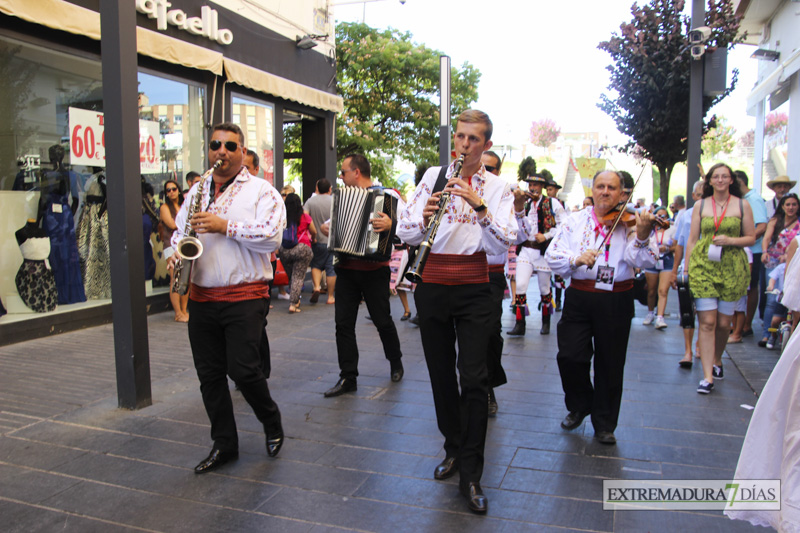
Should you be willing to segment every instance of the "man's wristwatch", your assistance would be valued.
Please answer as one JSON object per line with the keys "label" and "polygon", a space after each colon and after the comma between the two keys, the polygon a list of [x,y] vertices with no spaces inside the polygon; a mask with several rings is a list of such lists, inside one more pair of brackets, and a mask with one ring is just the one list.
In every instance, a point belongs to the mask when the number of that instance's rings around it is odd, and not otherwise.
{"label": "man's wristwatch", "polygon": [[475,213],[479,213],[485,211],[488,207],[484,199],[481,199],[481,201],[480,205],[474,208]]}

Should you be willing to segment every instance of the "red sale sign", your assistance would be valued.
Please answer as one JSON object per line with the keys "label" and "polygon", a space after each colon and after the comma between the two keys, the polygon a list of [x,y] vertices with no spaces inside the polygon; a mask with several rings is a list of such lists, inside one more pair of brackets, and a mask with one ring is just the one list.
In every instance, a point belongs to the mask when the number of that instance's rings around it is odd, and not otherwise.
{"label": "red sale sign", "polygon": [[[69,117],[70,143],[70,164],[92,166],[105,167],[104,113],[70,107],[68,111]],[[160,150],[161,141],[158,121],[139,120],[139,127],[140,139],[139,144],[141,173],[155,173],[161,171]]]}

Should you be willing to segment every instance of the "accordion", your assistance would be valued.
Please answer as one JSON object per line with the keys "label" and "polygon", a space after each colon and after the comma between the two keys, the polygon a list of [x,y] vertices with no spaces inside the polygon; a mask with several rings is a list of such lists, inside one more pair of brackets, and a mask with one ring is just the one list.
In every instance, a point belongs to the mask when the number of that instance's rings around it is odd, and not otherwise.
{"label": "accordion", "polygon": [[[371,261],[389,261],[393,250],[393,241],[396,231],[398,199],[380,188],[365,189],[358,187],[340,187],[334,192],[331,210],[331,221],[329,233],[328,248],[334,252],[347,254]],[[377,218],[381,212],[389,216],[393,222],[391,230],[380,233],[373,231],[371,219]]]}

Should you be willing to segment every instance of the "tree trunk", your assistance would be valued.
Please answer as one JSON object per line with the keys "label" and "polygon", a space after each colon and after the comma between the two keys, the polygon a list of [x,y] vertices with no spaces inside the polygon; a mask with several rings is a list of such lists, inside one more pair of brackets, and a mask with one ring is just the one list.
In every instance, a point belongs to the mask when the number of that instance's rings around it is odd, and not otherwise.
{"label": "tree trunk", "polygon": [[674,168],[674,164],[664,166],[662,165],[657,165],[660,177],[660,181],[659,194],[661,202],[661,205],[669,205],[669,187],[671,175]]}

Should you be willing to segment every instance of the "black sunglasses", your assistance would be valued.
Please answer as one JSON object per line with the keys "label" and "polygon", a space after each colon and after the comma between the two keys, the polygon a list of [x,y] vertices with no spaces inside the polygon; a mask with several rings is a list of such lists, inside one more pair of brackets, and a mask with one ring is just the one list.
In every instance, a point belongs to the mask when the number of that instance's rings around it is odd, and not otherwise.
{"label": "black sunglasses", "polygon": [[172,188],[165,188],[166,192],[171,192],[178,191],[178,189],[174,187],[170,187]]}
{"label": "black sunglasses", "polygon": [[[225,141],[224,145],[227,151],[232,152],[236,151],[240,145],[233,141]],[[212,151],[216,151],[220,149],[223,144],[220,140],[213,140],[209,142],[209,146]]]}
{"label": "black sunglasses", "polygon": [[493,166],[484,165],[485,169],[489,172],[493,173],[496,171],[497,167]]}

